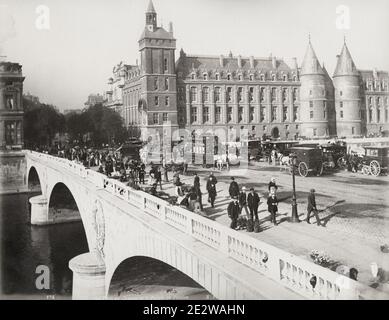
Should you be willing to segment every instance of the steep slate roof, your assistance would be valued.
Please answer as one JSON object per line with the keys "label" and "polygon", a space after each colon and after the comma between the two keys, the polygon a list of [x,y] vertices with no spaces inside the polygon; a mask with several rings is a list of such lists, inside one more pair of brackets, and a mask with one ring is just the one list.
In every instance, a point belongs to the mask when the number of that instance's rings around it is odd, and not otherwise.
{"label": "steep slate roof", "polygon": [[335,76],[348,75],[358,75],[358,71],[347,47],[346,43],[345,42],[341,53],[338,59],[336,68],[334,74],[334,78]]}
{"label": "steep slate roof", "polygon": [[177,69],[185,75],[191,73],[193,69],[208,71],[212,70],[217,71],[225,71],[229,72],[238,71],[261,71],[265,73],[270,70],[291,72],[291,69],[283,60],[277,59],[276,62],[276,69],[273,69],[272,58],[253,58],[254,65],[252,69],[250,62],[250,58],[245,57],[241,57],[241,69],[238,64],[238,56],[231,57],[231,55],[223,57],[223,67],[220,63],[220,56],[213,56],[181,55],[177,63]]}
{"label": "steep slate roof", "polygon": [[325,75],[325,73],[323,69],[320,64],[315,52],[312,46],[311,41],[309,41],[308,47],[306,51],[304,59],[301,66],[301,75],[308,74],[318,74]]}
{"label": "steep slate roof", "polygon": [[156,13],[152,0],[150,0],[146,13]]}
{"label": "steep slate roof", "polygon": [[148,38],[151,39],[166,39],[175,40],[175,39],[172,34],[167,31],[163,28],[158,26],[154,32],[150,31],[147,27],[145,27],[141,35],[140,39]]}
{"label": "steep slate roof", "polygon": [[[359,72],[364,80],[369,79],[375,79],[375,77],[374,78],[375,71],[373,70],[359,70]],[[385,71],[376,71],[377,78],[376,79],[380,80],[383,79],[389,79],[389,73]]]}

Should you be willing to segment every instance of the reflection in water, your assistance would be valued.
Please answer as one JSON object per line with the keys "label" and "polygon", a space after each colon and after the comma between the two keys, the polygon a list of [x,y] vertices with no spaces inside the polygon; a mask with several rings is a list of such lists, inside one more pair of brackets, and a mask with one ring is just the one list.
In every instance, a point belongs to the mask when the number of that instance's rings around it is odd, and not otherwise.
{"label": "reflection in water", "polygon": [[[46,226],[30,226],[28,199],[36,194],[0,195],[1,244],[2,248],[0,261],[2,298],[11,298],[46,299],[50,296],[55,295],[55,299],[71,299],[72,273],[68,266],[69,260],[78,255],[89,251],[82,222],[77,222]],[[116,271],[110,290],[111,298],[118,299],[183,299],[187,298],[202,299],[209,299],[209,293],[188,277],[170,266],[155,260],[150,259],[146,260],[138,257],[137,259],[129,259],[130,263],[124,263]],[[39,275],[35,273],[38,265],[46,265],[50,271],[50,288],[41,290],[36,289],[35,281]]]}

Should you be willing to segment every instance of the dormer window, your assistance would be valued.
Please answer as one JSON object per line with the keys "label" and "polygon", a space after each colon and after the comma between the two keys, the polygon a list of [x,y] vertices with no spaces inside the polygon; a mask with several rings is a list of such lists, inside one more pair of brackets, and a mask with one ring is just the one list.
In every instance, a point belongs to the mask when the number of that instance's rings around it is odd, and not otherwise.
{"label": "dormer window", "polygon": [[287,79],[287,75],[284,75],[283,77],[283,81],[285,81],[286,83]]}
{"label": "dormer window", "polygon": [[238,78],[239,81],[242,81],[243,78],[242,75],[239,75]]}
{"label": "dormer window", "polygon": [[231,79],[231,74],[228,74],[227,76],[227,80],[230,81]]}
{"label": "dormer window", "polygon": [[216,80],[220,80],[220,75],[218,74],[216,74],[215,78]]}
{"label": "dormer window", "polygon": [[276,81],[276,75],[273,74],[272,77],[272,81]]}
{"label": "dormer window", "polygon": [[297,76],[294,76],[293,79],[294,82],[297,82]]}
{"label": "dormer window", "polygon": [[195,80],[195,73],[192,73],[191,75],[191,79],[194,80]]}
{"label": "dormer window", "polygon": [[208,78],[207,73],[204,73],[203,76],[203,80],[208,80]]}
{"label": "dormer window", "polygon": [[260,79],[261,81],[265,81],[265,76],[262,74],[261,73]]}
{"label": "dormer window", "polygon": [[254,75],[252,74],[251,73],[249,77],[250,81],[253,81],[254,79]]}

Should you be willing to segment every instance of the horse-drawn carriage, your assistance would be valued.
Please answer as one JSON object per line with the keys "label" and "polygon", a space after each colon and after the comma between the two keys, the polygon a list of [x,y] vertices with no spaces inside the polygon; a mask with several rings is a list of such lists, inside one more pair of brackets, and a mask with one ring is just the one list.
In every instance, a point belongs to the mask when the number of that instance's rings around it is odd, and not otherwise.
{"label": "horse-drawn carriage", "polygon": [[323,153],[322,149],[309,147],[296,146],[289,149],[290,152],[289,156],[291,164],[295,156],[296,160],[293,167],[302,177],[306,177],[310,174],[314,174],[318,176],[322,175],[324,167],[323,162]]}
{"label": "horse-drawn carriage", "polygon": [[346,145],[336,144],[323,144],[319,146],[322,149],[323,153],[323,165],[325,169],[333,169],[338,168],[342,169],[346,168],[347,162],[347,149]]}
{"label": "horse-drawn carriage", "polygon": [[389,147],[377,146],[369,146],[365,147],[365,154],[361,160],[362,164],[362,168],[361,169],[363,174],[370,174],[377,177],[381,174],[387,174],[389,161]]}

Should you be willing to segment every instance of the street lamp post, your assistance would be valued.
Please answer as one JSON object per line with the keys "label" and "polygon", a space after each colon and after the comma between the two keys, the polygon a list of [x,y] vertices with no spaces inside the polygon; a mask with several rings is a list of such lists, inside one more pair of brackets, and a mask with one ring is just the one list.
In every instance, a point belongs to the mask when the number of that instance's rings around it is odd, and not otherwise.
{"label": "street lamp post", "polygon": [[300,221],[298,215],[296,198],[295,179],[295,174],[296,160],[297,156],[294,154],[292,154],[290,155],[291,159],[291,166],[293,183],[293,187],[292,206],[292,213],[291,222],[294,223],[299,223]]}

